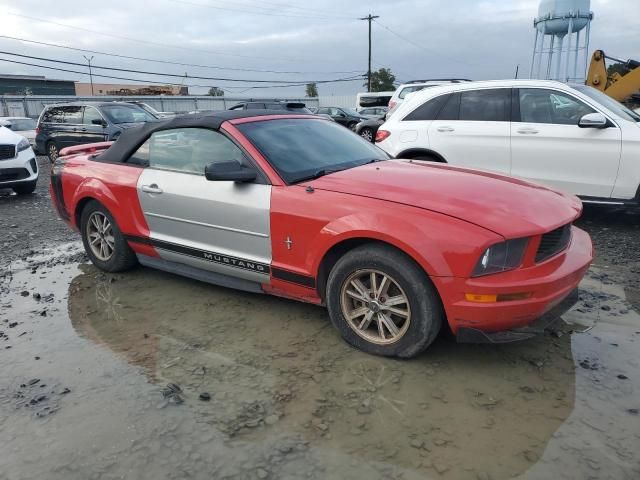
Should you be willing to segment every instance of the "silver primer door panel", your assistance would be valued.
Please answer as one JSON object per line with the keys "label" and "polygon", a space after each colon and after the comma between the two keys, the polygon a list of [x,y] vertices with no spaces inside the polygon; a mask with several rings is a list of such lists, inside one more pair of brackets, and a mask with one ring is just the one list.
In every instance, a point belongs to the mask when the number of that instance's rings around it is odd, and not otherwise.
{"label": "silver primer door panel", "polygon": [[245,184],[223,181],[209,181],[202,175],[148,168],[140,176],[138,183],[138,195],[143,212],[151,233],[152,242],[163,259],[186,264],[219,273],[262,283],[269,283],[271,258],[270,219],[271,185]]}

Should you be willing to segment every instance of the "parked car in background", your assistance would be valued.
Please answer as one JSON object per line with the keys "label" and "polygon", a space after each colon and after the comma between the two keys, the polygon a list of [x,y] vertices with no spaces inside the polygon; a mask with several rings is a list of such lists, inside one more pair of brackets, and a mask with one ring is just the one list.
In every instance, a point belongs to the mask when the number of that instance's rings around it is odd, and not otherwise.
{"label": "parked car in background", "polygon": [[367,118],[352,109],[337,107],[323,107],[318,109],[318,114],[322,114],[330,116],[334,121],[354,131],[357,123],[367,119]]}
{"label": "parked car in background", "polygon": [[388,107],[373,107],[369,108],[365,108],[358,111],[359,114],[365,117],[370,118],[380,118],[385,116],[388,111]]}
{"label": "parked car in background", "polygon": [[30,194],[35,190],[39,174],[37,161],[33,150],[28,140],[23,136],[5,127],[0,126],[0,189],[11,188],[18,194]]}
{"label": "parked car in background", "polygon": [[164,112],[158,111],[146,103],[139,101],[130,101],[126,103],[130,103],[139,106],[155,117],[158,118],[168,118],[173,117],[177,114],[174,112]]}
{"label": "parked car in background", "polygon": [[26,117],[0,117],[0,125],[5,127],[26,138],[29,142],[33,150],[35,150],[35,140],[37,123],[33,119]]}
{"label": "parked car in background", "polygon": [[407,95],[431,87],[453,83],[468,82],[472,80],[464,79],[431,79],[429,80],[414,80],[401,85],[397,88],[390,100],[388,106],[391,113],[403,102]]}
{"label": "parked car in background", "polygon": [[364,108],[379,107],[387,107],[391,98],[393,97],[394,91],[385,91],[383,92],[361,92],[356,95],[356,111],[359,111]]}
{"label": "parked car in background", "polygon": [[640,116],[600,91],[584,85],[571,86],[560,82],[532,80],[507,80],[503,81],[469,82],[438,86],[417,92],[401,105],[377,132],[376,144],[395,157],[448,163],[453,165],[483,169],[532,180],[582,197],[584,201],[620,205],[640,205]]}
{"label": "parked car in background", "polygon": [[380,126],[385,123],[385,117],[379,118],[372,118],[359,122],[355,127],[354,131],[366,140],[374,143],[376,134]]}
{"label": "parked car in background", "polygon": [[422,162],[392,160],[383,151],[336,124],[315,117],[246,110],[180,117],[123,132],[118,142],[65,148],[51,170],[51,199],[61,218],[80,231],[86,252],[96,267],[109,272],[124,271],[137,263],[228,287],[327,305],[331,322],[349,344],[372,354],[410,358],[427,348],[445,324],[462,341],[502,342],[529,338],[577,300],[576,288],[592,261],[592,244],[587,233],[572,225],[581,212],[581,202],[573,196],[502,176]]}
{"label": "parked car in background", "polygon": [[333,121],[333,118],[329,115],[319,113],[317,108],[315,112],[306,107],[305,103],[299,102],[279,101],[267,102],[248,102],[240,103],[228,109],[231,110],[269,110],[305,114],[313,114],[327,119]]}
{"label": "parked car in background", "polygon": [[36,141],[37,151],[46,154],[53,163],[62,149],[69,146],[115,140],[126,129],[152,121],[158,120],[155,116],[139,106],[128,102],[75,102],[55,104],[46,106],[39,118],[37,128]]}

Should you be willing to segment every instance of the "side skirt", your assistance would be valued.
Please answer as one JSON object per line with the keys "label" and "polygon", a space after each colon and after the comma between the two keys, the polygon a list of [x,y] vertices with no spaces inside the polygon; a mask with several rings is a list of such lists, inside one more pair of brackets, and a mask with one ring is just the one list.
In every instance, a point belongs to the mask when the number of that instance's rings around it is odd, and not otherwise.
{"label": "side skirt", "polygon": [[184,264],[169,261],[140,254],[137,254],[137,258],[142,265],[211,284],[253,293],[265,293],[262,289],[261,284],[254,282],[204,270]]}

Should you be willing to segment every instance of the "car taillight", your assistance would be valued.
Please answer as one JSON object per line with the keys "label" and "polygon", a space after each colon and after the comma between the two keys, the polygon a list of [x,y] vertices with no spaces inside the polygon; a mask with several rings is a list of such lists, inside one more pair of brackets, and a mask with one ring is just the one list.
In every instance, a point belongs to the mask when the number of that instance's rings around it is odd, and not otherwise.
{"label": "car taillight", "polygon": [[390,100],[388,106],[389,110],[393,109],[397,104],[397,102]]}
{"label": "car taillight", "polygon": [[378,130],[375,137],[375,142],[380,142],[384,140],[390,136],[392,134],[388,131],[384,130]]}

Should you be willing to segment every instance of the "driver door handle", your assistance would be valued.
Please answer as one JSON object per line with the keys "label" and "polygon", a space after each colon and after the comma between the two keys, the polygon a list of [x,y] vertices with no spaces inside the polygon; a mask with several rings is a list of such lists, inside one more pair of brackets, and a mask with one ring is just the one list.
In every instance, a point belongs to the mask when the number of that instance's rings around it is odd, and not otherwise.
{"label": "driver door handle", "polygon": [[447,126],[441,126],[443,127],[438,127],[437,130],[439,132],[453,132],[454,130],[454,128]]}
{"label": "driver door handle", "polygon": [[163,189],[159,188],[157,184],[154,183],[150,185],[142,185],[141,188],[142,191],[147,193],[158,194],[163,194]]}
{"label": "driver door handle", "polygon": [[540,131],[534,128],[525,128],[527,127],[519,129],[516,131],[521,134],[536,134]]}

